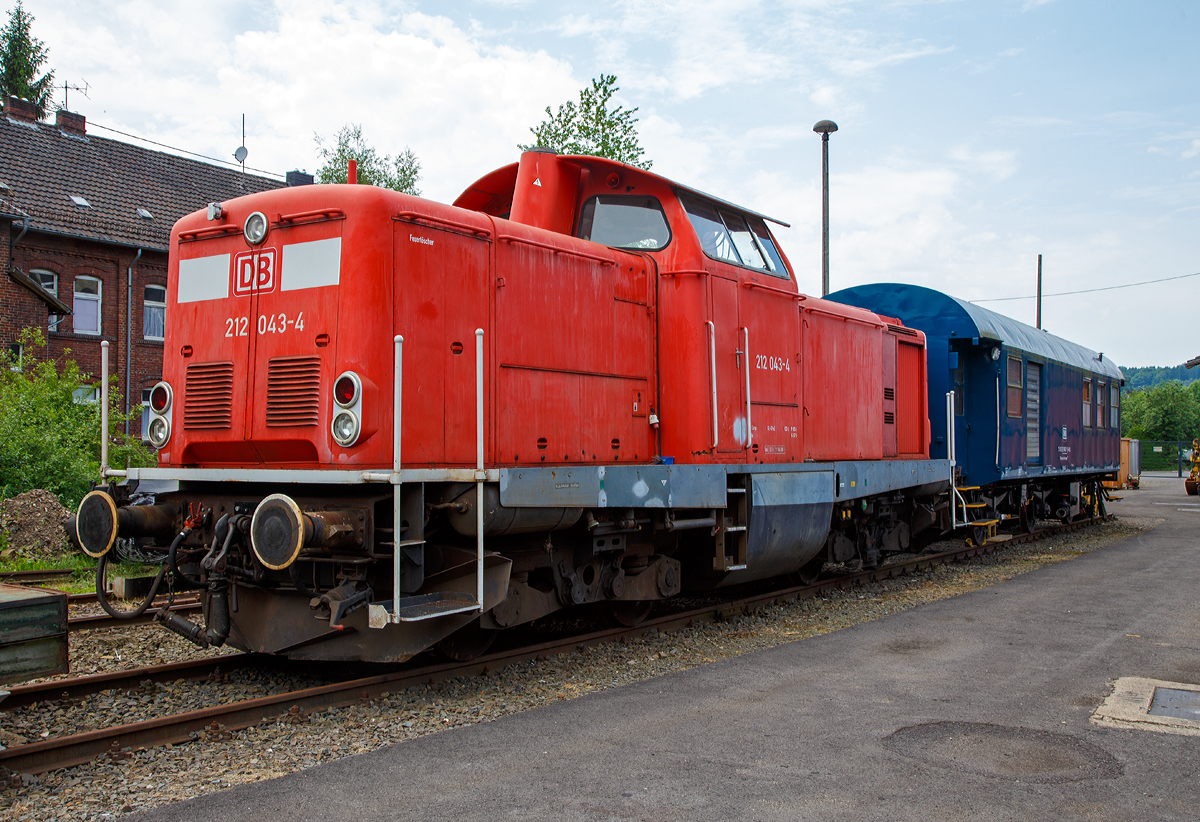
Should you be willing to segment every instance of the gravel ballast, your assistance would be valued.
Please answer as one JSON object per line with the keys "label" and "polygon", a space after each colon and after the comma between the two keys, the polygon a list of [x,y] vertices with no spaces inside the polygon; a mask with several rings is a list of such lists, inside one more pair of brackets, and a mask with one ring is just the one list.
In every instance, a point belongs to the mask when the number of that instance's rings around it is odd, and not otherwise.
{"label": "gravel ballast", "polygon": [[[30,777],[13,777],[0,795],[0,808],[6,820],[103,819],[289,773],[314,765],[457,726],[486,721],[555,702],[829,632],[998,583],[1022,573],[1076,557],[1150,529],[1161,520],[1125,516],[1094,527],[1032,543],[1005,547],[995,554],[826,595],[762,608],[754,614],[665,634],[651,633],[627,642],[593,646],[551,659],[517,664],[491,674],[405,690],[351,707],[289,717],[240,731],[205,733],[189,744],[136,751],[115,762],[106,756],[85,765]],[[0,730],[10,739],[31,741],[315,685],[296,675],[250,670],[232,672],[227,682],[146,684],[139,691],[101,694],[82,703],[48,702],[0,714]],[[152,625],[116,631],[72,635],[72,675],[125,669],[209,655]]]}

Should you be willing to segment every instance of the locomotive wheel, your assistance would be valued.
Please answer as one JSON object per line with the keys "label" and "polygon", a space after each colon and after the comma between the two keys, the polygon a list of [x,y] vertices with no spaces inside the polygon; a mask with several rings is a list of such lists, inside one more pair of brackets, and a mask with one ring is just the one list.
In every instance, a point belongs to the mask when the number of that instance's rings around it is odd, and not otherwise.
{"label": "locomotive wheel", "polygon": [[500,631],[482,629],[477,619],[437,643],[436,647],[439,652],[453,661],[462,662],[468,662],[481,656],[490,648]]}
{"label": "locomotive wheel", "polygon": [[794,581],[801,585],[811,585],[816,583],[820,576],[825,563],[825,555],[823,551],[808,562],[792,575]]}
{"label": "locomotive wheel", "polygon": [[1035,532],[1039,527],[1039,523],[1030,506],[1027,504],[1021,507],[1020,514],[1020,524],[1024,531],[1031,534]]}
{"label": "locomotive wheel", "polygon": [[605,615],[608,621],[619,627],[635,627],[643,622],[649,615],[654,603],[653,599],[646,601],[609,601],[605,603]]}

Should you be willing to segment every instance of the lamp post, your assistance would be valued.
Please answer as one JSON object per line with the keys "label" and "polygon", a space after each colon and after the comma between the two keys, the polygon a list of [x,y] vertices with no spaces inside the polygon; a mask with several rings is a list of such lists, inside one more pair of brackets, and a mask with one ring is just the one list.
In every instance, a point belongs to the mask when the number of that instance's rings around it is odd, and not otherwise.
{"label": "lamp post", "polygon": [[822,218],[823,227],[822,268],[822,297],[827,296],[829,292],[829,160],[828,147],[830,134],[838,130],[837,124],[830,120],[821,120],[814,125],[813,131],[822,135],[822,205],[823,209]]}

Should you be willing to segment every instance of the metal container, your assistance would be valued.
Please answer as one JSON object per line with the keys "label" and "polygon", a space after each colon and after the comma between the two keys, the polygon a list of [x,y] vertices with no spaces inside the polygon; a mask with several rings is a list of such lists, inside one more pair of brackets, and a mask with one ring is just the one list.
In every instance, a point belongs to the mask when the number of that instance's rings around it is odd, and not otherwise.
{"label": "metal container", "polygon": [[68,671],[68,597],[65,593],[37,588],[0,584],[0,684],[10,684]]}

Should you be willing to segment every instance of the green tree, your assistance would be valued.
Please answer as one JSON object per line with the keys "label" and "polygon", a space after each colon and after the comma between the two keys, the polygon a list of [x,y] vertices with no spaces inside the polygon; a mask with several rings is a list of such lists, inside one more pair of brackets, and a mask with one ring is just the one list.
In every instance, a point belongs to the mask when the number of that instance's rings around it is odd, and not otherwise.
{"label": "green tree", "polygon": [[1122,410],[1122,435],[1144,440],[1190,441],[1200,433],[1200,389],[1184,388],[1179,382],[1171,380],[1158,384],[1153,388],[1125,395]]}
{"label": "green tree", "polygon": [[523,151],[536,147],[550,148],[559,153],[600,156],[648,170],[653,163],[642,158],[644,153],[638,139],[635,114],[639,108],[626,109],[620,106],[610,109],[609,104],[615,92],[619,91],[615,75],[602,75],[597,79],[592,79],[591,87],[582,89],[579,94],[579,102],[568,101],[553,112],[548,106],[545,110],[547,118],[535,128],[530,129],[535,138],[533,144],[517,146]]}
{"label": "green tree", "polygon": [[[61,363],[37,358],[33,352],[45,349],[45,336],[39,328],[24,329],[19,338],[22,352],[20,363],[13,362],[8,352],[0,353],[0,497],[10,497],[38,487],[55,493],[68,508],[74,508],[90,488],[90,481],[99,479],[100,433],[100,403],[80,400],[80,395],[94,387],[68,352]],[[153,465],[154,457],[136,436],[125,442],[116,441],[110,449],[110,464]],[[110,414],[110,435],[116,435],[126,417],[116,412]],[[120,408],[115,379],[110,390],[110,408]]]}
{"label": "green tree", "polygon": [[0,32],[0,92],[5,100],[12,96],[29,100],[36,108],[38,118],[44,118],[52,102],[54,72],[50,70],[37,79],[38,72],[47,59],[48,55],[43,41],[33,38],[30,30],[34,18],[24,10],[21,0],[17,0],[16,6],[9,12],[7,25]]}
{"label": "green tree", "polygon": [[357,179],[360,184],[374,185],[414,195],[420,194],[417,184],[420,178],[420,164],[415,155],[408,147],[394,157],[380,154],[364,140],[361,125],[350,123],[337,132],[333,146],[328,146],[319,135],[313,134],[322,164],[316,173],[317,182],[324,184],[346,183],[347,179],[349,160],[354,159],[357,164]]}

